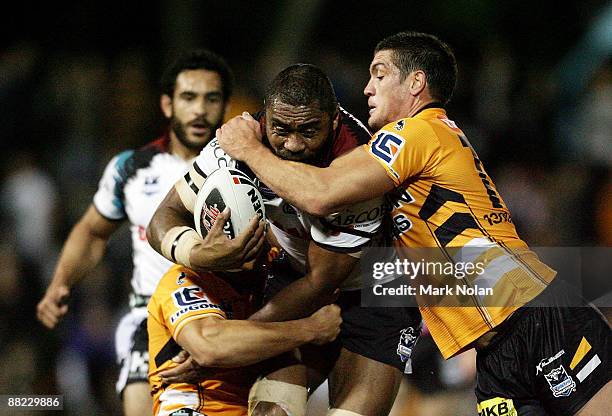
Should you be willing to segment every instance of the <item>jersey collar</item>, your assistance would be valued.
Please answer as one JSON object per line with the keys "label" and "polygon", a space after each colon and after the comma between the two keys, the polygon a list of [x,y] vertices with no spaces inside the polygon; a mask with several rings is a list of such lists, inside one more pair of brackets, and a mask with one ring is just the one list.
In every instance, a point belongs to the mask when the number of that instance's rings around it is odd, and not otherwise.
{"label": "jersey collar", "polygon": [[432,108],[444,110],[444,108],[443,104],[437,101],[436,101],[429,103],[419,109],[412,117],[416,117],[419,114],[428,109],[434,109]]}

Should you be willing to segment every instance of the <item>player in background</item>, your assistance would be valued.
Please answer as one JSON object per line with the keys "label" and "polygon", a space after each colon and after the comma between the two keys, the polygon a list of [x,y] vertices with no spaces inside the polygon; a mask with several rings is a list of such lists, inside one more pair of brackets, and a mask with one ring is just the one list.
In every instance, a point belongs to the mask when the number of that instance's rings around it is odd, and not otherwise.
{"label": "player in background", "polygon": [[[250,388],[262,371],[273,362],[251,365],[291,350],[305,343],[323,344],[333,341],[339,333],[341,320],[339,307],[335,305],[326,305],[308,318],[283,322],[261,322],[245,320],[259,306],[256,302],[260,298],[261,284],[265,276],[257,266],[254,270],[231,273],[205,272],[198,274],[182,266],[176,265],[163,276],[148,306],[149,349],[151,353],[150,376],[151,390],[154,398],[153,411],[154,416],[201,415],[247,416],[248,410],[248,397]],[[199,365],[206,368],[206,375],[196,383],[164,383],[160,373],[177,365],[172,359],[181,349],[186,350]]]}
{"label": "player in background", "polygon": [[451,252],[468,248],[485,266],[481,281],[494,289],[493,305],[482,304],[479,297],[470,297],[459,307],[435,307],[420,303],[423,317],[443,356],[448,358],[470,348],[476,348],[478,377],[476,392],[480,414],[559,415],[610,415],[610,327],[594,307],[567,307],[580,302],[548,266],[542,263],[517,234],[506,206],[465,135],[447,115],[444,107],[452,96],[457,74],[455,57],[448,46],[432,35],[412,32],[403,32],[385,39],[377,45],[370,67],[370,79],[364,91],[370,108],[368,124],[376,131],[369,143],[336,160],[328,168],[320,168],[281,159],[261,142],[261,132],[257,121],[246,115],[233,118],[216,133],[223,149],[234,158],[245,162],[263,182],[288,202],[309,213],[324,216],[346,205],[373,198],[389,192],[408,193],[410,198],[393,200],[393,222],[399,226],[395,233],[397,246],[404,249],[433,247],[441,255],[452,258]]}
{"label": "player in background", "polygon": [[131,281],[130,312],[123,317],[117,329],[115,341],[117,356],[121,369],[116,388],[122,398],[125,415],[147,415],[151,410],[151,401],[147,379],[148,365],[148,352],[146,322],[147,313],[146,306],[159,280],[172,264],[152,250],[146,239],[145,229],[156,207],[171,187],[188,169],[192,160],[208,142],[223,119],[232,91],[233,83],[231,70],[222,58],[206,50],[194,50],[181,55],[166,70],[163,76],[160,103],[163,114],[169,121],[169,129],[160,137],[139,149],[124,151],[113,158],[107,165],[92,203],[71,232],[65,243],[52,280],[37,308],[38,319],[48,328],[54,328],[68,311],[67,299],[73,286],[90,273],[103,257],[107,241],[123,222],[129,221],[133,248],[133,276]]}
{"label": "player in background", "polygon": [[[324,351],[302,351],[304,360],[309,369],[309,387],[314,388],[329,376],[331,415],[386,415],[391,408],[404,371],[410,371],[407,365],[412,344],[403,349],[404,355],[398,353],[398,346],[403,340],[412,343],[416,342],[420,324],[420,316],[416,308],[360,308],[360,290],[361,285],[359,261],[363,248],[376,241],[385,212],[383,199],[379,198],[346,207],[325,218],[316,218],[295,209],[261,184],[260,188],[266,202],[266,214],[273,243],[282,249],[283,261],[277,262],[267,288],[267,297],[271,299],[249,319],[269,322],[301,318],[309,315],[332,298],[336,289],[341,288],[336,302],[342,309],[343,326],[336,345]],[[320,69],[312,65],[296,64],[281,71],[267,88],[263,111],[254,115],[267,144],[275,153],[286,159],[303,161],[319,167],[328,166],[334,159],[368,141],[369,133],[363,125],[339,106],[330,80]],[[185,227],[193,227],[193,222],[183,220],[193,208],[197,192],[216,165],[245,169],[221,150],[214,139],[203,150],[186,176],[178,182],[159,207],[148,228],[149,241],[153,247],[179,263],[202,268],[202,263],[185,233]],[[265,376],[253,387],[251,406],[259,411],[257,404],[279,403],[292,416],[304,414],[307,392],[303,389],[299,401],[296,393],[285,394],[288,383],[292,392],[296,390],[295,382],[287,382],[286,373]],[[172,247],[183,254],[172,257]],[[404,336],[409,327],[414,337]]]}

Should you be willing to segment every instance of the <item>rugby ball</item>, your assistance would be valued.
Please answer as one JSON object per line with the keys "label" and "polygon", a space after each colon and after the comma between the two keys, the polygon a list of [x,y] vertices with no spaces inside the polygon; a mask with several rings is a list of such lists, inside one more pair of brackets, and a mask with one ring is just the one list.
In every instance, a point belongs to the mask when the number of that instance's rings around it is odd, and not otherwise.
{"label": "rugby ball", "polygon": [[194,211],[194,222],[198,233],[204,238],[209,232],[220,213],[228,206],[231,211],[231,215],[224,227],[224,233],[232,240],[244,230],[255,215],[260,215],[261,220],[265,219],[264,201],[254,182],[245,174],[239,170],[226,168],[219,168],[209,175],[197,195]]}

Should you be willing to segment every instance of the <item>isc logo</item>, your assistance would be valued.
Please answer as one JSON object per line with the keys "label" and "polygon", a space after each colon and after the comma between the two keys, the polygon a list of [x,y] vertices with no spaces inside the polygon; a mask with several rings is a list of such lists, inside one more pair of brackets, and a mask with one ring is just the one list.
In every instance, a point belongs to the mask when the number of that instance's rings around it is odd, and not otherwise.
{"label": "isc logo", "polygon": [[175,304],[179,307],[185,307],[196,304],[200,304],[205,303],[212,304],[209,299],[204,293],[201,288],[195,286],[191,286],[178,289],[173,294]]}
{"label": "isc logo", "polygon": [[377,136],[371,147],[371,150],[374,155],[378,157],[390,166],[393,164],[400,152],[405,142],[402,137],[393,133],[385,131],[381,131]]}

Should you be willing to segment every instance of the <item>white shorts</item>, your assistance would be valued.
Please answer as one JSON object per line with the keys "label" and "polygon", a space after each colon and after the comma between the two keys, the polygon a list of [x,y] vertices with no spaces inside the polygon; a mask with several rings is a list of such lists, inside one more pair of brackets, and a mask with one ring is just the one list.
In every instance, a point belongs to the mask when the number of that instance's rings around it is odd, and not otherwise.
{"label": "white shorts", "polygon": [[149,361],[147,323],[147,311],[146,307],[141,307],[133,309],[122,318],[115,333],[115,345],[117,357],[117,361],[121,368],[116,386],[117,393],[121,395],[126,385],[135,382],[148,382]]}

